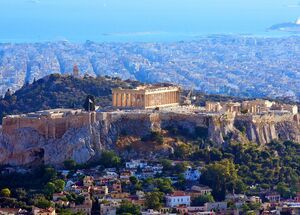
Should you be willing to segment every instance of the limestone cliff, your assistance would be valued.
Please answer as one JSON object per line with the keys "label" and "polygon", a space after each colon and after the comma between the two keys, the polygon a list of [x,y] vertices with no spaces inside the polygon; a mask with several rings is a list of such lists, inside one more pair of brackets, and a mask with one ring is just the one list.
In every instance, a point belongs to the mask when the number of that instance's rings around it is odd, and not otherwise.
{"label": "limestone cliff", "polygon": [[[241,116],[225,115],[191,114],[159,112],[135,112],[119,112],[97,113],[97,120],[89,125],[78,128],[71,128],[64,133],[62,137],[57,139],[47,138],[32,128],[19,128],[9,135],[0,133],[0,164],[23,165],[35,165],[41,163],[57,165],[70,158],[80,163],[86,162],[106,149],[117,150],[117,141],[119,136],[132,136],[138,138],[142,137],[148,134],[153,130],[169,130],[175,128],[188,136],[193,137],[200,131],[200,137],[205,138],[220,146],[231,138],[237,141],[250,141],[259,144],[268,144],[272,139],[292,140],[300,143],[300,130],[298,117],[287,115],[277,116],[273,115],[257,116],[249,116],[245,115]],[[168,148],[164,153],[168,151],[173,151]]]}
{"label": "limestone cliff", "polygon": [[237,128],[246,135],[248,139],[252,142],[260,144],[266,144],[270,142],[275,139],[288,140],[292,140],[296,142],[300,142],[300,130],[299,115],[293,115],[289,114],[277,115],[270,114],[268,115],[242,115],[235,118],[234,125]]}

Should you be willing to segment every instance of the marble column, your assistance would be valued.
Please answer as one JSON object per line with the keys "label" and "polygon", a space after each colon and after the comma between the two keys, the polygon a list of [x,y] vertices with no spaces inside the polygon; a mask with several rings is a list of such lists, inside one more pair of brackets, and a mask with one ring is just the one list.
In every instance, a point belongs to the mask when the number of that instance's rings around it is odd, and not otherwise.
{"label": "marble column", "polygon": [[124,94],[123,93],[119,96],[121,97],[120,101],[120,105],[122,108],[124,99]]}
{"label": "marble column", "polygon": [[133,108],[134,106],[134,96],[136,95],[132,94],[131,95],[130,103]]}
{"label": "marble column", "polygon": [[117,106],[117,93],[113,93],[113,106]]}
{"label": "marble column", "polygon": [[125,93],[125,106],[130,106],[128,105],[129,99],[129,94]]}
{"label": "marble column", "polygon": [[135,101],[134,104],[136,108],[138,105],[138,94],[135,94]]}
{"label": "marble column", "polygon": [[120,93],[117,93],[116,98],[117,96],[116,101],[116,105],[117,107],[121,106],[121,97]]}
{"label": "marble column", "polygon": [[131,105],[131,94],[129,94],[131,93],[127,94],[127,106],[130,107]]}

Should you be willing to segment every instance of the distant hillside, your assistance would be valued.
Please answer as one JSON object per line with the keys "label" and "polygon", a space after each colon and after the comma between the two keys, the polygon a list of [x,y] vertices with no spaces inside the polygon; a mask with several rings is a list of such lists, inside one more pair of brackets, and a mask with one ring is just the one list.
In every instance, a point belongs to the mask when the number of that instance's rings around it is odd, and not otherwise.
{"label": "distant hillside", "polygon": [[140,84],[140,82],[128,80],[124,81],[118,78],[102,77],[95,78],[93,77],[75,78],[71,76],[64,76],[57,74],[52,74],[36,81],[31,84],[24,86],[13,94],[7,92],[4,98],[0,100],[0,118],[8,114],[13,114],[24,113],[46,109],[63,107],[68,108],[81,108],[87,95],[91,95],[95,96],[97,105],[104,107],[105,106],[111,105],[111,88],[120,87],[134,87]]}
{"label": "distant hillside", "polygon": [[264,38],[241,36],[230,36],[215,35],[201,38],[195,37],[195,41],[167,43],[99,43],[88,41],[82,44],[66,42],[36,43],[15,44],[7,43],[0,44],[0,95],[4,95],[7,89],[17,90],[27,82],[31,83],[34,78],[38,79],[53,73],[66,74],[72,73],[74,64],[78,65],[80,75],[88,74],[92,76],[110,76],[150,83],[166,82],[179,84],[187,89],[193,88],[208,94],[218,94],[242,97],[261,98],[265,97],[276,98],[289,98],[295,101],[300,101],[300,89],[299,85],[300,75],[300,37]]}

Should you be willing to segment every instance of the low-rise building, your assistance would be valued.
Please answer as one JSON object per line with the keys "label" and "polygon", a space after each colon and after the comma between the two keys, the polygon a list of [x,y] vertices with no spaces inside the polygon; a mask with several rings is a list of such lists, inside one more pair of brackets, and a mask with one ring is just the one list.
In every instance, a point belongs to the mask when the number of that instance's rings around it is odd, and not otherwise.
{"label": "low-rise building", "polygon": [[206,212],[207,211],[213,211],[211,210],[218,211],[226,211],[227,209],[227,202],[214,202],[212,203],[206,203],[204,204]]}
{"label": "low-rise building", "polygon": [[55,209],[56,208],[50,207],[46,209],[43,209],[35,207],[33,209],[33,214],[36,215],[54,215],[56,214]]}
{"label": "low-rise building", "polygon": [[191,167],[189,166],[185,172],[184,173],[184,178],[189,181],[196,181],[200,179],[201,174],[199,170]]}
{"label": "low-rise building", "polygon": [[83,179],[83,185],[87,187],[95,185],[94,184],[94,180],[92,176],[85,176]]}
{"label": "low-rise building", "polygon": [[89,195],[85,195],[84,198],[85,198],[83,204],[76,205],[75,203],[71,203],[70,205],[70,209],[75,213],[82,213],[86,215],[91,215],[92,207],[92,202],[93,204],[92,200]]}
{"label": "low-rise building", "polygon": [[273,203],[280,202],[281,197],[279,196],[281,195],[275,192],[271,192],[271,193],[266,194],[265,198],[269,200],[269,202]]}
{"label": "low-rise building", "polygon": [[0,208],[0,215],[16,215],[27,214],[27,211],[23,210],[20,208]]}
{"label": "low-rise building", "polygon": [[169,207],[174,207],[186,205],[184,206],[190,206],[191,200],[190,196],[185,193],[186,192],[180,191],[176,191],[171,194],[169,194],[165,196],[166,200],[166,206]]}
{"label": "low-rise building", "polygon": [[109,196],[113,199],[125,199],[129,197],[131,195],[129,193],[125,192],[119,193],[115,192],[111,192],[110,194],[109,192]]}
{"label": "low-rise building", "polygon": [[122,193],[122,185],[120,181],[118,180],[114,182],[113,183],[111,187],[111,190],[109,191],[117,193]]}
{"label": "low-rise building", "polygon": [[152,209],[148,209],[147,211],[142,211],[142,215],[162,215],[162,213],[158,211],[156,211]]}
{"label": "low-rise building", "polygon": [[121,172],[120,175],[120,179],[123,181],[128,181],[131,176],[133,176],[133,173],[132,172],[128,170],[125,170]]}
{"label": "low-rise building", "polygon": [[59,192],[61,193],[54,193],[52,199],[53,201],[57,201],[57,200],[66,198],[66,194],[63,192]]}
{"label": "low-rise building", "polygon": [[133,169],[142,168],[140,169],[147,167],[148,164],[146,164],[148,163],[140,160],[131,160],[130,162],[126,162],[125,166],[126,166],[127,169]]}
{"label": "low-rise building", "polygon": [[262,201],[260,197],[258,196],[252,196],[248,198],[248,201],[252,203],[262,203]]}
{"label": "low-rise building", "polygon": [[111,201],[107,202],[104,202],[100,203],[100,214],[107,215],[116,215],[117,208],[120,206],[120,203],[116,201]]}
{"label": "low-rise building", "polygon": [[187,195],[188,193],[191,197],[191,201],[192,200],[198,197],[203,195],[207,195],[211,194],[212,190],[210,187],[206,186],[194,186],[196,185],[192,186],[190,190],[187,191]]}
{"label": "low-rise building", "polygon": [[106,186],[93,186],[91,189],[92,196],[99,199],[104,197],[104,196],[108,195],[109,191],[108,193],[108,187]]}

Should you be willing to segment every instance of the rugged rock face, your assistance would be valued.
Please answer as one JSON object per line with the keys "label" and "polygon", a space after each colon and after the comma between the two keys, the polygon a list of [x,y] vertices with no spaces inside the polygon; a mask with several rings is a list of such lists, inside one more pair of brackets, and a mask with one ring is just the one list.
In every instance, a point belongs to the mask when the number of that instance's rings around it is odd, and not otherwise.
{"label": "rugged rock face", "polygon": [[36,165],[40,163],[59,165],[67,159],[73,159],[79,163],[85,162],[100,154],[102,150],[110,149],[115,150],[118,137],[123,136],[127,136],[142,137],[150,133],[150,131],[163,129],[165,130],[176,129],[188,136],[199,135],[203,138],[205,138],[220,146],[231,138],[237,141],[250,141],[259,144],[266,144],[275,139],[290,140],[300,142],[300,130],[298,118],[289,115],[279,116],[270,115],[266,116],[243,116],[221,115],[193,114],[167,113],[162,112],[158,113],[130,113],[122,112],[118,113],[102,113],[96,122],[88,126],[69,129],[60,139],[47,139],[32,128],[22,128],[15,131],[12,135],[0,134],[0,164],[23,165]]}
{"label": "rugged rock face", "polygon": [[29,128],[18,129],[12,136],[3,135],[0,144],[0,163],[7,163],[13,165],[21,165],[25,164],[30,165],[34,165],[43,163],[56,164],[62,163],[64,160],[72,158],[73,159],[80,163],[87,161],[101,149],[101,143],[96,139],[99,137],[99,133],[90,131],[92,130],[88,127],[84,127],[79,129],[72,129],[66,132],[62,138],[58,139],[46,139],[34,130]]}
{"label": "rugged rock face", "polygon": [[238,129],[245,134],[249,141],[259,144],[266,144],[270,142],[275,139],[288,140],[292,140],[296,142],[300,142],[300,126],[298,116],[294,116],[290,114],[286,114],[282,115],[265,115],[243,116],[239,116],[235,118],[234,122],[234,126]]}

